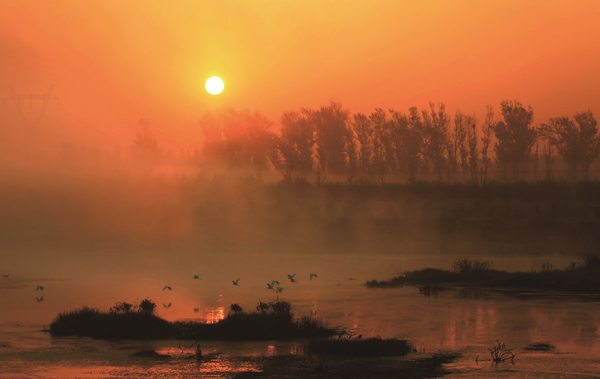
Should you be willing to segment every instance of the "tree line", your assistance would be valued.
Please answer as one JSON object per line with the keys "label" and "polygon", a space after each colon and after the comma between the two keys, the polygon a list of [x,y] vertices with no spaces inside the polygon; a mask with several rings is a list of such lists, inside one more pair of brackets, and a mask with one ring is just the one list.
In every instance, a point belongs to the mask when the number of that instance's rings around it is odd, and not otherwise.
{"label": "tree line", "polygon": [[[224,165],[229,170],[251,170],[260,178],[266,170],[273,168],[284,174],[284,180],[314,176],[317,183],[323,181],[327,175],[346,178],[349,183],[360,182],[384,183],[393,175],[406,177],[409,182],[415,182],[425,175],[434,175],[436,180],[449,182],[461,178],[477,183],[486,183],[489,170],[495,168],[505,180],[518,180],[518,172],[526,167],[534,172],[535,179],[542,172],[540,161],[543,157],[545,178],[552,181],[556,154],[560,155],[576,180],[579,171],[583,180],[590,179],[590,166],[600,154],[600,137],[595,118],[590,110],[577,113],[572,117],[562,116],[534,126],[533,109],[515,100],[505,100],[500,103],[500,117],[496,116],[493,107],[487,106],[485,117],[481,123],[476,116],[457,111],[451,116],[443,103],[435,104],[431,101],[426,109],[410,107],[407,112],[377,108],[369,114],[359,113],[352,114],[338,102],[333,101],[317,109],[302,108],[296,111],[285,111],[281,117],[281,129],[279,135],[273,131],[273,122],[257,111],[226,109],[205,113],[199,122],[205,141],[198,155],[205,166]],[[143,144],[143,134],[138,134],[134,148]]]}

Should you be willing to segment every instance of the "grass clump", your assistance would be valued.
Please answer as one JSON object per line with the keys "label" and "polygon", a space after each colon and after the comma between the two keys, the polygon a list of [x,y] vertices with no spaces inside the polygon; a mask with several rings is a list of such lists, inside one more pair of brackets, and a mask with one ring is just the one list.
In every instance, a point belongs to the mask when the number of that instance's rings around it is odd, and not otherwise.
{"label": "grass clump", "polygon": [[467,257],[463,257],[456,260],[452,267],[453,270],[461,274],[467,274],[486,271],[490,270],[494,263],[480,259],[473,260]]}
{"label": "grass clump", "polygon": [[408,340],[394,339],[383,339],[376,337],[367,339],[357,338],[353,339],[347,338],[316,340],[311,341],[305,346],[306,354],[343,356],[364,357],[387,356],[404,356],[415,350]]}
{"label": "grass clump", "polygon": [[226,318],[212,324],[193,322],[175,322],[174,326],[178,329],[178,338],[194,340],[285,340],[299,338],[322,337],[329,337],[338,333],[334,330],[328,327],[321,321],[312,317],[304,316],[294,320],[291,303],[282,301],[268,303],[259,302],[256,312],[246,312],[237,304],[232,304]]}
{"label": "grass clump", "polygon": [[491,358],[493,362],[503,362],[507,360],[513,360],[515,356],[511,349],[507,349],[504,343],[501,343],[497,340],[495,345],[490,349]]}
{"label": "grass clump", "polygon": [[60,313],[50,325],[50,334],[57,336],[64,336],[68,335],[87,336],[94,338],[103,338],[144,339],[173,337],[176,331],[172,324],[154,314],[155,304],[153,308],[147,306],[151,301],[147,299],[142,301],[147,307],[136,306],[123,302],[116,303],[108,312],[102,312],[97,308],[84,306],[74,310]]}

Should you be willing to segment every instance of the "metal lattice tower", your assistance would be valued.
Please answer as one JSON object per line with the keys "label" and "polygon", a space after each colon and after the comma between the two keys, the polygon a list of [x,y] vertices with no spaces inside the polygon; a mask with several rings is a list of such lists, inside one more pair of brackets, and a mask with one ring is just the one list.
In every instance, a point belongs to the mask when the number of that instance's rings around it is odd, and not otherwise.
{"label": "metal lattice tower", "polygon": [[[56,109],[59,110],[59,98],[52,95],[54,83],[45,94],[18,94],[13,88],[9,86],[12,93],[12,95],[4,99],[4,108],[7,109],[7,105],[9,101],[13,101],[20,117],[24,125],[29,126],[37,126],[44,115],[50,101],[56,100]],[[33,110],[34,101],[41,101],[42,107],[38,115],[32,120],[28,119],[23,112],[23,103],[29,102],[29,110]]]}

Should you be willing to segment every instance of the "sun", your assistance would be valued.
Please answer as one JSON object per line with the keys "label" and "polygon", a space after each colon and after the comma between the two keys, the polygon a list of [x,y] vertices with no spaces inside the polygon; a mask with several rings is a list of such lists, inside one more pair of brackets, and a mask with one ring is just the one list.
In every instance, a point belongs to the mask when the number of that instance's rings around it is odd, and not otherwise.
{"label": "sun", "polygon": [[224,87],[224,83],[222,79],[218,77],[214,76],[208,79],[205,84],[206,91],[210,93],[210,94],[215,95],[219,94],[223,91]]}

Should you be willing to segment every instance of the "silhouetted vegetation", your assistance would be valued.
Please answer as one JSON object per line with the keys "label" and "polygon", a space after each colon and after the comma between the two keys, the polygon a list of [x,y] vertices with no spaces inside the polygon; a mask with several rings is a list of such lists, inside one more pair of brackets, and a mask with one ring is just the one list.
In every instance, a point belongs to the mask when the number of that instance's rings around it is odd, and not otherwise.
{"label": "silhouetted vegetation", "polygon": [[540,271],[518,272],[509,272],[490,269],[491,262],[461,258],[457,260],[453,266],[453,271],[430,268],[407,272],[402,275],[384,281],[372,280],[366,282],[366,286],[370,288],[380,288],[399,287],[405,284],[418,285],[426,285],[419,290],[431,293],[432,289],[440,288],[441,284],[457,286],[471,286],[487,288],[521,289],[555,291],[567,291],[583,293],[600,293],[600,254],[588,254],[583,257],[583,261],[578,265],[574,262],[563,270],[553,268],[547,260],[542,263]]}
{"label": "silhouetted vegetation", "polygon": [[319,337],[327,337],[337,334],[336,330],[328,327],[321,321],[312,317],[302,316],[295,321],[290,302],[278,301],[269,303],[259,302],[256,312],[246,312],[236,304],[232,304],[227,316],[218,322],[210,324],[194,322],[174,322],[175,326],[178,330],[178,338],[194,340],[285,340],[298,338]]}
{"label": "silhouetted vegetation", "polygon": [[467,257],[463,257],[465,258],[460,258],[456,260],[452,267],[454,271],[462,274],[466,274],[490,270],[494,263],[487,261],[481,259],[473,260]]}
{"label": "silhouetted vegetation", "polygon": [[144,299],[138,306],[123,302],[118,302],[107,312],[102,312],[98,309],[85,306],[71,311],[63,312],[50,324],[50,333],[58,336],[73,335],[107,339],[115,338],[130,339],[175,338],[191,340],[281,340],[314,337],[328,337],[338,334],[336,330],[328,327],[321,321],[313,317],[303,316],[295,320],[290,302],[280,301],[268,303],[260,302],[256,312],[247,313],[237,304],[232,304],[226,318],[216,323],[209,324],[191,321],[181,322],[169,322],[154,314],[155,305],[150,299]]}
{"label": "silhouetted vegetation", "polygon": [[549,142],[550,146],[555,146],[559,153],[574,175],[577,171],[578,166],[582,171],[584,180],[589,180],[589,170],[591,163],[600,155],[600,137],[598,134],[597,122],[589,109],[587,112],[575,113],[575,123],[567,116],[551,118],[547,124],[542,124],[538,131],[545,139]]}
{"label": "silhouetted vegetation", "polygon": [[492,164],[488,154],[490,146],[494,148],[497,173],[494,178],[501,181],[526,179],[520,172],[533,169],[532,179],[536,182],[539,163],[539,137],[547,142],[547,150],[542,146],[548,181],[554,179],[552,173],[554,162],[552,147],[557,149],[574,178],[577,170],[581,170],[583,179],[588,181],[591,163],[600,156],[600,139],[595,118],[590,110],[574,115],[577,125],[567,117],[551,118],[549,122],[538,127],[533,125],[534,118],[531,106],[526,107],[516,100],[505,100],[500,103],[502,121],[496,120],[493,108],[488,106],[483,124],[479,128],[477,117],[457,110],[453,117],[446,112],[446,104],[430,102],[428,108],[419,111],[417,107],[410,107],[407,114],[390,108],[389,112],[377,107],[370,115],[359,113],[353,115],[337,101],[316,109],[303,108],[299,111],[285,111],[281,118],[281,136],[269,131],[272,122],[257,113],[240,112],[230,109],[204,115],[200,123],[206,138],[201,154],[206,163],[222,162],[230,171],[234,168],[254,168],[260,178],[268,163],[289,182],[295,177],[306,178],[314,175],[314,183],[321,184],[330,176],[336,180],[345,179],[349,183],[386,183],[391,176],[394,182],[405,180],[413,184],[417,179],[456,182],[487,183]]}
{"label": "silhouetted vegetation", "polygon": [[497,363],[506,361],[507,360],[513,360],[515,356],[511,349],[506,349],[505,343],[500,343],[497,339],[496,343],[490,350],[491,357],[492,361]]}
{"label": "silhouetted vegetation", "polygon": [[153,313],[140,310],[131,311],[131,304],[122,302],[117,304],[108,312],[102,312],[98,309],[85,306],[72,311],[62,312],[50,325],[50,334],[58,336],[74,335],[105,339],[145,339],[168,338],[176,336],[176,330],[171,323],[157,316]]}
{"label": "silhouetted vegetation", "polygon": [[530,105],[526,110],[521,103],[515,100],[511,101],[506,100],[501,102],[501,112],[504,120],[497,123],[494,128],[494,132],[498,142],[495,146],[496,160],[499,166],[504,170],[509,167],[512,172],[512,179],[516,180],[517,167],[528,162],[530,157],[531,150],[537,138],[536,130],[531,125],[533,121],[533,110]]}

